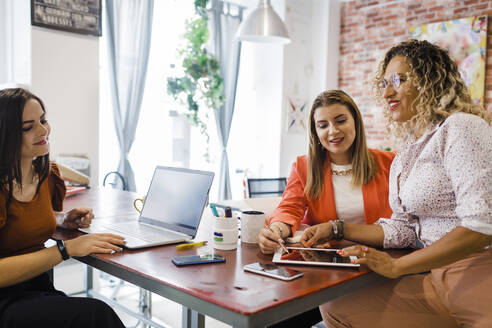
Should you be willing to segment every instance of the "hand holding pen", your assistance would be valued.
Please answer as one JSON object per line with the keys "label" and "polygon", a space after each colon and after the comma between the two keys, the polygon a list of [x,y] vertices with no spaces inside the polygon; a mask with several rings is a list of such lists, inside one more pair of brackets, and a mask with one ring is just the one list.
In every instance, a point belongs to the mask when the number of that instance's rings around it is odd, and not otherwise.
{"label": "hand holding pen", "polygon": [[267,226],[266,228],[274,234],[276,234],[280,236],[281,237],[276,239],[277,242],[284,252],[288,254],[289,252],[287,248],[285,247],[284,243],[285,243],[281,236],[278,232],[274,231],[273,231],[271,227]]}

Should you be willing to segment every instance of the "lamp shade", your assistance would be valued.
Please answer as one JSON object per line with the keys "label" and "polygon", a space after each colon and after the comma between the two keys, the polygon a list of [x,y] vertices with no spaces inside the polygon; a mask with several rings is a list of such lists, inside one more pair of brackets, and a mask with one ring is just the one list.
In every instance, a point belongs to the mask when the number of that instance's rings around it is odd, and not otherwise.
{"label": "lamp shade", "polygon": [[238,29],[236,36],[240,41],[246,41],[268,43],[279,43],[286,44],[291,42],[284,23],[273,9],[269,0],[260,0],[259,5],[241,24]]}

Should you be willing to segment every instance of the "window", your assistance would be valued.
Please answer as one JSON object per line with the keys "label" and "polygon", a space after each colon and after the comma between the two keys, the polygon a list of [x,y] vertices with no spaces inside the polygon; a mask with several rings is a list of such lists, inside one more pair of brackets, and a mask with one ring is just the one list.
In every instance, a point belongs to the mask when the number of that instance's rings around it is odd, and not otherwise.
{"label": "window", "polygon": [[[187,166],[188,163],[174,160],[180,157],[178,153],[183,150],[181,134],[186,133],[186,125],[182,125],[182,120],[171,117],[169,111],[175,111],[180,109],[178,104],[167,94],[166,87],[167,77],[180,73],[179,60],[176,60],[176,50],[179,46],[184,29],[185,20],[194,14],[193,1],[166,0],[154,1],[153,28],[146,83],[139,120],[134,142],[129,157],[135,176],[137,192],[142,194],[147,191],[155,166],[159,165],[172,166]],[[107,32],[103,31],[100,48],[101,52],[100,69],[101,75],[100,110],[100,172],[101,180],[108,172],[116,170],[119,162],[119,148],[114,126],[107,66],[108,65],[105,36]],[[206,162],[203,156],[204,148],[203,138],[196,129],[191,129],[190,159],[189,166],[193,168],[208,170],[214,170],[214,164]],[[209,126],[210,135],[215,136],[215,126]],[[212,140],[210,148],[214,149],[216,141]],[[172,69],[172,63],[177,67]]]}

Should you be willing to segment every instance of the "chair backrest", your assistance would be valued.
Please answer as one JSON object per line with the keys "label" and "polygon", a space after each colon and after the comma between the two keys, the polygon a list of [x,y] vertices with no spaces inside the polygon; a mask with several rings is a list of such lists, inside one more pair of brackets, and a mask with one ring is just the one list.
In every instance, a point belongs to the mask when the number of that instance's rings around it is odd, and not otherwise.
{"label": "chair backrest", "polygon": [[247,178],[247,194],[248,198],[271,197],[278,196],[282,195],[286,187],[287,182],[287,178],[284,177],[280,178]]}

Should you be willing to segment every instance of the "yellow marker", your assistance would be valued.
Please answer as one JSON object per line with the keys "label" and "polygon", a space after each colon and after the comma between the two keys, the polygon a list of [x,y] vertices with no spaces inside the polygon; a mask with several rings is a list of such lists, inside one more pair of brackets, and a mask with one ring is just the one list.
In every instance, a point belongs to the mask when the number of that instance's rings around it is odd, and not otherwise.
{"label": "yellow marker", "polygon": [[207,243],[207,241],[202,241],[198,242],[186,243],[178,245],[175,247],[179,250],[183,250],[200,247],[206,245]]}

